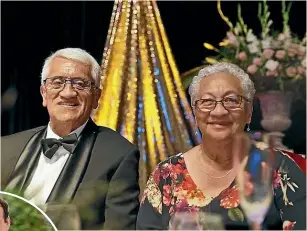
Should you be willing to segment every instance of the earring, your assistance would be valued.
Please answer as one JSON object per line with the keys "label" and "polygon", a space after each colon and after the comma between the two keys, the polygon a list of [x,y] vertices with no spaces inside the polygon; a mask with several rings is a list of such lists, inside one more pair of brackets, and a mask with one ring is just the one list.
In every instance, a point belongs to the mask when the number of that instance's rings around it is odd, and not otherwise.
{"label": "earring", "polygon": [[250,124],[248,124],[247,127],[247,132],[251,131],[250,130]]}
{"label": "earring", "polygon": [[196,137],[198,134],[198,132],[196,130],[195,133]]}

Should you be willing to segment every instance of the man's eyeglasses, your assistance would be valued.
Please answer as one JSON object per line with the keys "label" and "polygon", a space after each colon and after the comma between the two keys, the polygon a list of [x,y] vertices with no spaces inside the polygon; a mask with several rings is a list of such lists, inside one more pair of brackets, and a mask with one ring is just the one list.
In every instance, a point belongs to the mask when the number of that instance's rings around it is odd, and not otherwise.
{"label": "man's eyeglasses", "polygon": [[92,81],[85,78],[80,77],[72,78],[63,77],[59,76],[60,77],[54,77],[46,78],[44,81],[44,83],[49,90],[53,89],[58,90],[62,90],[67,82],[71,82],[70,83],[75,90],[81,90],[88,91],[92,89],[90,88],[96,88],[95,83]]}
{"label": "man's eyeglasses", "polygon": [[204,99],[200,99],[195,101],[194,106],[199,110],[204,112],[208,112],[214,110],[217,104],[217,103],[221,103],[226,110],[231,110],[235,109],[240,108],[243,99],[248,102],[250,102],[248,99],[242,96],[238,95],[233,95],[225,97],[221,100],[215,100],[210,98]]}

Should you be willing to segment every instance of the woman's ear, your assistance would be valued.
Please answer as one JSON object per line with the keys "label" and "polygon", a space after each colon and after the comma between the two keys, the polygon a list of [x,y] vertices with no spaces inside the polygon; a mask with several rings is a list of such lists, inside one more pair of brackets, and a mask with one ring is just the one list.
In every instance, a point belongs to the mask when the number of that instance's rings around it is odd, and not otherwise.
{"label": "woman's ear", "polygon": [[247,120],[246,123],[249,124],[251,123],[252,115],[253,111],[253,107],[252,102],[249,106],[248,104],[247,116]]}

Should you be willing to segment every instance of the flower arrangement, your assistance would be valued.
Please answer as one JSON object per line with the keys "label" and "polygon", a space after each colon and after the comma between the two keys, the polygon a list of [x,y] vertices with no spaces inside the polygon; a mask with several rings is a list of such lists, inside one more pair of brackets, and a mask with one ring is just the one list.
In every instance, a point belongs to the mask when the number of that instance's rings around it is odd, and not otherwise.
{"label": "flower arrangement", "polygon": [[205,48],[216,51],[219,55],[206,58],[205,62],[211,64],[218,61],[216,60],[230,62],[236,64],[249,73],[255,84],[257,91],[277,90],[286,91],[297,91],[297,83],[305,83],[306,69],[306,36],[302,39],[292,33],[289,26],[289,14],[292,2],[286,4],[285,0],[281,2],[282,6],[283,28],[282,32],[276,31],[271,29],[273,22],[270,18],[270,11],[267,3],[265,0],[259,3],[258,8],[258,17],[262,28],[261,35],[257,37],[252,30],[244,22],[241,12],[241,7],[238,3],[238,20],[234,26],[221,10],[220,0],[218,3],[218,11],[223,20],[227,23],[230,28],[225,39],[219,44],[220,49],[215,48],[214,46],[208,43],[204,43]]}

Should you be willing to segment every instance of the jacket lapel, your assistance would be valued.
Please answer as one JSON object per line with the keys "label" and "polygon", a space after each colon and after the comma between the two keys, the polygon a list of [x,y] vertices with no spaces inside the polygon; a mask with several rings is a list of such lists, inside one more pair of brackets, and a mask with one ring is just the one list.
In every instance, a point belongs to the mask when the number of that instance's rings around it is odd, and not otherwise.
{"label": "jacket lapel", "polygon": [[69,203],[73,198],[82,180],[87,168],[91,155],[92,149],[94,145],[97,135],[99,128],[90,118],[82,133],[79,139],[76,147],[72,154],[69,157],[55,184],[55,185],[48,198],[47,202],[56,202]]}
{"label": "jacket lapel", "polygon": [[30,182],[32,178],[38,163],[41,152],[41,146],[40,141],[46,136],[47,126],[45,128],[34,134],[30,139],[23,150],[11,175],[8,180],[8,182],[5,190],[10,190],[14,192],[21,193],[23,194],[23,192],[26,188]]}

